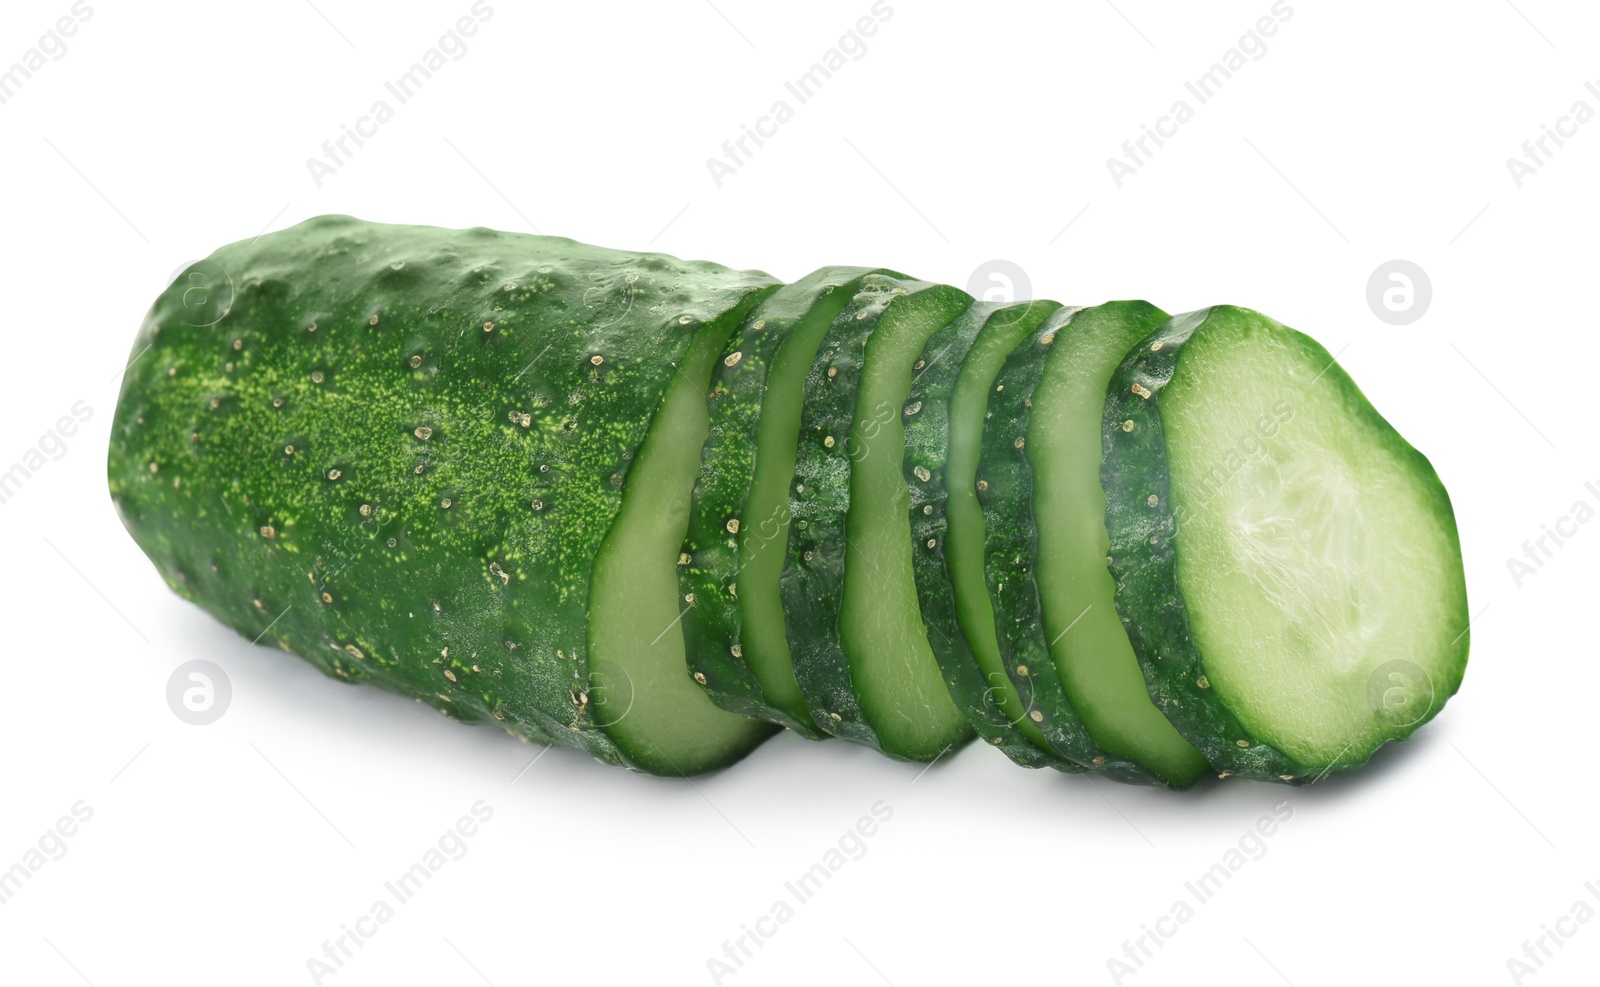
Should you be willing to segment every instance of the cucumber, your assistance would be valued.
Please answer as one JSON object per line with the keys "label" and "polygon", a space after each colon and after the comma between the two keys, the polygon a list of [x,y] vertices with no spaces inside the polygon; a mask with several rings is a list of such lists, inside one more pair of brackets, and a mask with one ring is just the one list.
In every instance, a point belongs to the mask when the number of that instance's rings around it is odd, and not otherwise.
{"label": "cucumber", "polygon": [[1113,376],[1105,407],[1103,482],[1118,607],[1154,700],[1182,734],[1225,774],[1303,782],[1360,765],[1385,741],[1403,739],[1437,712],[1460,685],[1468,655],[1468,610],[1458,538],[1449,498],[1428,460],[1394,431],[1323,347],[1299,333],[1248,309],[1220,306],[1172,319],[1135,346]]}
{"label": "cucumber", "polygon": [[1026,448],[1032,397],[1050,350],[1075,313],[1065,309],[1054,314],[1008,355],[990,390],[978,475],[978,496],[985,516],[984,575],[991,604],[1002,670],[1008,678],[1020,704],[1053,753],[1087,771],[1130,782],[1150,783],[1154,778],[1133,762],[1107,754],[1093,743],[1062,688],[1048,648],[1035,578],[1036,529],[1033,499],[1034,482]]}
{"label": "cucumber", "polygon": [[925,613],[954,613],[937,629],[955,645],[934,649],[953,699],[978,734],[1021,766],[1078,770],[1077,765],[1055,755],[1004,671],[995,634],[993,611],[984,577],[985,521],[975,488],[990,389],[1008,354],[1046,318],[1062,308],[1057,302],[1043,301],[1012,304],[977,302],[941,333],[956,332],[959,361],[946,349],[929,346],[938,359],[919,371],[918,386],[927,393],[916,414],[907,418],[907,461],[913,471],[908,480],[915,495],[924,491],[919,465],[946,496],[944,505],[930,496],[920,515],[913,497],[913,541],[929,551],[916,553],[918,589]]}
{"label": "cucumber", "polygon": [[971,297],[952,287],[871,275],[835,320],[808,376],[791,503],[792,527],[781,587],[793,668],[813,720],[831,734],[876,747],[894,758],[928,761],[970,738],[968,727],[946,691],[918,609],[910,539],[909,492],[903,479],[904,431],[901,418],[910,390],[912,370],[929,336],[971,304]]}
{"label": "cucumber", "polygon": [[220,249],[159,296],[138,334],[111,430],[107,483],[124,525],[170,587],[246,637],[300,655],[334,678],[371,684],[535,742],[579,748],[608,763],[675,777],[713,770],[740,759],[781,727],[870,744],[893,758],[928,763],[979,734],[1016,763],[1184,788],[1204,770],[1300,783],[1356,766],[1434,717],[1462,682],[1469,646],[1463,569],[1451,503],[1428,461],[1395,433],[1320,345],[1256,312],[1221,306],[1173,319],[1139,301],[1073,311],[1048,301],[1003,306],[877,268],[825,268],[792,285],[709,263],[592,247],[559,238],[375,224],[333,215]]}
{"label": "cucumber", "polygon": [[1033,474],[1033,510],[1038,536],[1036,576],[1046,641],[1060,684],[1095,745],[1111,756],[1135,762],[1167,785],[1182,788],[1192,784],[1209,768],[1205,758],[1174,729],[1149,698],[1142,672],[1114,606],[1115,584],[1106,568],[1109,540],[1105,528],[1105,497],[1099,483],[1102,419],[1108,385],[1124,354],[1169,317],[1147,301],[1109,303],[1075,312],[1058,333],[1033,396],[1025,448]]}
{"label": "cucumber", "polygon": [[[589,624],[627,619],[627,612],[592,612],[588,604],[593,562],[622,504],[624,484],[656,411],[698,336],[728,331],[776,283],[766,274],[587,246],[560,238],[365,223],[348,217],[326,217],[221,249],[189,272],[233,291],[197,315],[195,279],[182,278],[157,300],[139,334],[112,428],[108,467],[110,491],[127,528],[173,589],[241,633],[300,655],[331,675],[411,696],[459,719],[494,722],[529,740],[579,747],[607,761],[659,771],[663,764],[624,730],[621,740],[602,729],[597,700],[619,683],[591,679]],[[740,723],[719,751],[658,741],[684,773],[727,762],[759,739]],[[683,715],[703,723],[713,704],[696,695]]]}
{"label": "cucumber", "polygon": [[824,334],[870,268],[823,268],[765,298],[745,319],[716,369],[709,398],[711,422],[689,533],[680,560],[681,586],[694,605],[684,612],[683,625],[690,670],[719,707],[783,725],[813,739],[827,737],[810,718],[791,665],[779,584],[789,532],[789,486],[793,479],[805,382]]}

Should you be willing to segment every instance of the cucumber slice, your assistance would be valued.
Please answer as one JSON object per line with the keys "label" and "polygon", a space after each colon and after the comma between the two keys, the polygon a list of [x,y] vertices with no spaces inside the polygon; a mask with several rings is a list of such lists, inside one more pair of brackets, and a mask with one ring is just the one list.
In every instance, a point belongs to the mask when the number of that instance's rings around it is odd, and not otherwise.
{"label": "cucumber slice", "polygon": [[[935,541],[938,565],[929,553],[916,553],[919,591],[924,601],[924,613],[942,608],[928,605],[931,599],[954,611],[958,646],[935,650],[953,699],[979,734],[1018,764],[1078,771],[1077,765],[1056,755],[1005,673],[995,633],[993,612],[984,575],[985,522],[976,487],[989,392],[1009,353],[1062,306],[1055,302],[1041,301],[1006,305],[979,301],[952,324],[966,341],[959,361],[948,356],[921,371],[918,382],[931,377],[930,395],[950,386],[946,378],[955,377],[948,403],[925,398],[917,415],[907,419],[907,461],[934,463],[927,469],[949,489],[944,509],[920,518],[913,503],[913,540],[924,546]],[[941,431],[949,436],[942,448],[936,439]]]}
{"label": "cucumber slice", "polygon": [[598,551],[590,587],[589,652],[591,676],[600,679],[600,687],[589,690],[598,721],[633,763],[654,773],[688,775],[719,768],[745,755],[778,727],[722,709],[712,702],[686,667],[682,617],[693,608],[693,593],[680,596],[676,571],[689,520],[691,498],[710,421],[705,395],[715,363],[738,320],[726,317],[700,327],[660,406],[626,480],[621,508]]}
{"label": "cucumber slice", "polygon": [[1074,313],[1055,340],[1033,399],[1025,449],[1033,472],[1034,513],[1038,534],[1036,575],[1046,640],[1063,690],[1096,745],[1110,755],[1138,763],[1168,785],[1181,788],[1193,784],[1209,767],[1204,757],[1178,733],[1149,699],[1143,675],[1114,604],[1115,584],[1106,567],[1109,539],[1105,529],[1105,496],[1100,485],[1102,419],[1109,380],[1128,350],[1169,318],[1149,302],[1110,302]]}
{"label": "cucumber slice", "polygon": [[[925,349],[931,337],[972,303],[971,296],[952,288],[926,290],[887,308],[869,337],[848,443],[850,463],[850,507],[846,520],[847,547],[840,638],[848,659],[856,695],[885,752],[914,761],[928,761],[972,738],[972,730],[946,690],[917,595],[914,555],[937,548],[937,544],[912,544],[910,525],[911,498],[906,476],[906,428],[914,366],[941,358],[945,353]],[[945,603],[945,619],[953,619],[953,603]],[[948,648],[952,638],[944,634],[939,643]]]}
{"label": "cucumber slice", "polygon": [[158,297],[136,341],[112,429],[107,469],[111,493],[127,529],[172,588],[248,638],[295,653],[342,680],[371,682],[463,720],[489,722],[537,742],[579,747],[612,764],[629,760],[595,720],[587,642],[592,562],[621,504],[624,479],[699,326],[732,325],[776,283],[764,273],[583,245],[563,238],[371,223],[331,215],[220,249],[192,273],[232,292],[201,312],[189,277]]}
{"label": "cucumber slice", "polygon": [[1309,338],[1246,308],[1217,307],[1170,320],[1130,352],[1112,379],[1105,412],[1103,473],[1117,603],[1155,701],[1184,735],[1225,773],[1302,782],[1363,764],[1384,741],[1404,738],[1432,717],[1459,687],[1468,656],[1468,609],[1457,532],[1448,496],[1429,462],[1394,431],[1326,351]]}
{"label": "cucumber slice", "polygon": [[812,722],[792,671],[779,586],[789,531],[789,486],[793,478],[805,381],[825,333],[870,268],[823,268],[765,298],[746,318],[716,367],[710,396],[711,422],[688,536],[680,562],[680,584],[695,600],[682,621],[690,671],[704,678],[706,692],[722,708],[781,724],[814,739],[828,736]]}
{"label": "cucumber slice", "polygon": [[970,736],[942,682],[917,605],[909,519],[909,493],[903,480],[904,432],[900,417],[910,389],[912,368],[929,336],[970,304],[970,296],[952,287],[871,275],[836,319],[808,376],[791,503],[793,523],[781,586],[793,667],[813,721],[832,734],[876,747],[891,756],[912,760],[929,760]]}
{"label": "cucumber slice", "polygon": [[1002,667],[1027,715],[1056,755],[1090,771],[1126,781],[1149,782],[1154,778],[1131,762],[1111,756],[1094,745],[1060,685],[1042,623],[1034,570],[1037,547],[1032,472],[1025,447],[1033,395],[1049,351],[1075,310],[1060,309],[1009,355],[990,390],[978,474],[978,495],[985,517],[984,569]]}

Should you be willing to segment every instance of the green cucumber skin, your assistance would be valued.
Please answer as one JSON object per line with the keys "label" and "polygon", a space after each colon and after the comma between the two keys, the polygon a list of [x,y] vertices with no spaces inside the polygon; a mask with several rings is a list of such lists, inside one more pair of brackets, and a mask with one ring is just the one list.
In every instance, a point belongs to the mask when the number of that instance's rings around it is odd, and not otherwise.
{"label": "green cucumber skin", "polygon": [[195,310],[194,289],[181,280],[157,300],[138,336],[113,425],[108,467],[111,494],[127,528],[172,588],[248,638],[276,644],[344,680],[371,682],[465,720],[493,721],[531,741],[581,748],[610,763],[631,763],[595,722],[585,650],[589,577],[596,551],[619,507],[624,477],[675,368],[699,325],[746,309],[778,285],[770,276],[664,256],[605,250],[558,238],[374,224],[334,215],[219,249],[208,263],[233,285],[226,313]]}
{"label": "green cucumber skin", "polygon": [[[695,600],[682,619],[689,670],[703,679],[706,692],[721,708],[782,725],[814,740],[828,736],[807,717],[771,704],[745,659],[741,645],[741,620],[736,586],[742,558],[741,543],[755,534],[774,538],[788,530],[774,519],[745,517],[744,508],[758,460],[757,431],[771,363],[795,324],[835,292],[847,292],[867,274],[900,275],[873,268],[826,267],[769,295],[745,318],[718,365],[710,394],[711,432],[704,449],[701,476],[695,492],[693,512],[679,575],[684,593]],[[734,519],[741,525],[735,533],[728,529]]]}
{"label": "green cucumber skin", "polygon": [[688,672],[679,605],[678,561],[688,529],[694,489],[709,428],[709,409],[705,398],[717,360],[740,321],[738,311],[699,328],[654,414],[646,438],[633,457],[623,490],[622,504],[598,550],[589,584],[588,658],[594,675],[607,670],[610,688],[589,696],[604,730],[632,762],[651,773],[682,776],[714,770],[740,759],[781,728],[716,707]]}
{"label": "green cucumber skin", "polygon": [[[1160,408],[1161,393],[1175,373],[1184,345],[1213,318],[1226,319],[1241,313],[1258,318],[1255,313],[1229,306],[1217,306],[1175,317],[1129,351],[1110,382],[1103,424],[1104,454],[1101,475],[1107,501],[1107,527],[1111,537],[1111,571],[1116,583],[1116,604],[1142,668],[1152,700],[1190,743],[1199,748],[1220,774],[1297,784],[1311,784],[1332,772],[1356,769],[1368,759],[1325,765],[1300,764],[1268,744],[1257,741],[1213,691],[1205,686],[1203,658],[1194,641],[1177,574],[1180,533],[1171,506],[1171,488]],[[1325,372],[1338,386],[1359,397],[1361,392],[1330,354],[1308,336],[1294,334],[1327,361]],[[1442,688],[1429,712],[1395,740],[1403,738],[1434,716],[1459,687],[1459,677]],[[1418,470],[1438,480],[1426,457],[1407,445],[1404,450]],[[1447,494],[1439,484],[1440,511],[1454,523]],[[1392,432],[1364,397],[1355,402]],[[1468,646],[1465,631],[1461,640],[1462,654]],[[1133,389],[1136,385],[1149,395],[1146,399]]]}
{"label": "green cucumber skin", "polygon": [[794,480],[791,486],[791,523],[780,587],[793,668],[812,721],[825,733],[881,749],[852,688],[847,660],[839,639],[846,545],[844,518],[849,502],[849,467],[844,455],[854,412],[856,392],[871,326],[867,321],[880,296],[903,285],[898,279],[867,278],[830,327],[807,376]]}
{"label": "green cucumber skin", "polygon": [[979,736],[1021,766],[1080,770],[1029,741],[995,704],[992,686],[985,679],[957,620],[956,605],[945,554],[948,526],[946,468],[950,445],[950,402],[968,349],[987,324],[997,319],[1038,323],[1060,307],[1056,302],[1025,302],[1013,304],[978,302],[929,339],[927,365],[919,369],[905,413],[906,445],[904,471],[911,498],[911,518],[914,546],[913,560],[919,599],[930,642],[953,701]]}
{"label": "green cucumber skin", "polygon": [[[1040,569],[1059,577],[1059,569],[1042,562],[1083,551],[1098,570],[1105,554],[1101,544],[1077,546],[1062,542],[1063,530],[1079,519],[1062,516],[1067,511],[1091,514],[1080,519],[1103,529],[1104,510],[1085,511],[1082,503],[1063,503],[1058,497],[1077,482],[1091,484],[1099,492],[1098,460],[1103,436],[1103,403],[1110,376],[1130,348],[1171,317],[1146,301],[1115,301],[1074,312],[1051,350],[1034,396],[1027,449],[1034,480],[1031,516],[1036,516]],[[1176,790],[1191,787],[1209,770],[1209,764],[1171,728],[1151,705],[1142,710],[1165,731],[1151,746],[1128,745],[1097,731],[1104,722],[1096,717],[1092,700],[1074,691],[1084,667],[1071,664],[1088,656],[1074,654],[1074,640],[1068,639],[1063,653],[1068,628],[1088,619],[1087,627],[1117,618],[1115,607],[1106,607],[1115,585],[1108,572],[1100,577],[1105,590],[1090,601],[1061,599],[1061,584],[1042,577],[1036,581],[1040,594],[1043,630],[1052,640],[1049,650],[1060,687],[1081,718],[1091,740],[1110,754],[1138,763]],[[1052,471],[1051,440],[1065,437],[1054,429],[1070,430],[1092,448],[1097,465],[1069,476]],[[1065,423],[1058,409],[1049,408],[1064,378],[1069,380],[1076,374],[1098,372],[1098,378],[1082,389],[1095,412]],[[1130,649],[1125,646],[1110,653],[1125,657],[1129,683],[1143,702],[1142,674]],[[1183,748],[1183,756],[1149,756],[1170,743]],[[1098,607],[1098,613],[1079,612],[1079,602]]]}
{"label": "green cucumber skin", "polygon": [[1043,629],[1042,611],[1033,571],[1037,534],[1032,512],[1033,478],[1025,443],[1031,399],[1056,333],[1070,331],[1070,320],[1081,309],[1059,311],[1008,355],[991,393],[978,474],[987,530],[985,573],[993,606],[997,636],[1005,670],[1032,718],[1057,755],[1092,773],[1130,783],[1161,785],[1161,780],[1133,762],[1111,756],[1092,742],[1059,680]]}
{"label": "green cucumber skin", "polygon": [[[813,721],[828,734],[884,750],[858,699],[840,635],[847,544],[846,525],[850,496],[850,434],[856,418],[856,398],[868,340],[876,324],[896,299],[926,292],[947,293],[956,289],[924,282],[873,275],[864,278],[857,292],[831,325],[807,378],[794,484],[791,488],[791,527],[781,588],[794,671]],[[874,409],[874,421],[887,422],[902,412],[896,408]]]}
{"label": "green cucumber skin", "polygon": [[[1172,513],[1165,441],[1159,409],[1160,391],[1171,381],[1182,346],[1206,321],[1212,308],[1176,316],[1130,350],[1110,381],[1103,424],[1104,452],[1101,475],[1107,501],[1107,526],[1111,542],[1111,571],[1116,584],[1115,600],[1155,704],[1221,773],[1270,781],[1289,776],[1306,782],[1303,769],[1264,743],[1240,749],[1232,739],[1248,736],[1228,708],[1205,695],[1201,657],[1193,642],[1185,606],[1177,586],[1176,519]],[[1152,395],[1143,399],[1131,389],[1137,384]],[[1147,503],[1152,494],[1159,499],[1156,508]]]}

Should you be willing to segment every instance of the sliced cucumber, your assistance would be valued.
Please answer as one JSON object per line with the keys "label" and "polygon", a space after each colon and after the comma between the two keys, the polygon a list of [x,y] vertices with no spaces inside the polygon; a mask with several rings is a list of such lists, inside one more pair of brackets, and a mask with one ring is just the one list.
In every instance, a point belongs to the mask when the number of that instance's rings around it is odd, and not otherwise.
{"label": "sliced cucumber", "polygon": [[[925,611],[954,608],[960,646],[935,650],[953,699],[981,736],[1019,764],[1076,770],[1078,766],[1055,754],[1005,672],[996,639],[993,612],[984,575],[985,523],[976,485],[990,390],[1009,353],[1061,307],[1057,302],[1039,301],[1007,305],[979,302],[952,323],[963,339],[970,338],[959,361],[949,355],[920,372],[940,385],[927,390],[935,394],[951,385],[943,378],[955,376],[948,403],[924,399],[918,413],[907,421],[907,463],[931,462],[930,472],[948,488],[947,502],[920,519],[913,502],[913,540],[926,547],[929,541],[936,543],[938,559],[931,553],[917,553],[918,584]],[[928,601],[948,593],[954,604],[930,608]],[[948,433],[947,444],[938,443],[939,433]]]}
{"label": "sliced cucumber", "polygon": [[1062,310],[1049,318],[1008,356],[990,391],[977,484],[986,524],[984,566],[1002,667],[1017,693],[1020,704],[1056,755],[1094,772],[1129,781],[1150,782],[1150,775],[1129,761],[1110,757],[1093,744],[1061,687],[1044,634],[1035,577],[1036,532],[1032,497],[1033,479],[1025,445],[1033,394],[1049,351],[1073,310]]}
{"label": "sliced cucumber", "polygon": [[813,719],[825,730],[905,759],[928,760],[968,738],[966,725],[944,688],[918,608],[911,556],[908,491],[903,477],[904,433],[901,417],[915,365],[929,336],[970,304],[970,297],[955,288],[872,275],[838,316],[809,373],[791,504],[794,519],[782,588],[793,667]]}
{"label": "sliced cucumber", "polygon": [[1203,756],[1177,732],[1149,698],[1143,675],[1114,604],[1115,584],[1106,567],[1109,541],[1105,528],[1105,497],[1099,482],[1105,397],[1110,378],[1129,349],[1168,319],[1166,313],[1143,301],[1109,303],[1075,312],[1057,336],[1034,394],[1025,448],[1033,471],[1033,512],[1038,534],[1036,575],[1046,640],[1061,686],[1095,744],[1111,756],[1135,762],[1172,787],[1193,785],[1209,766]]}
{"label": "sliced cucumber", "polygon": [[1224,306],[1170,320],[1141,302],[1071,312],[1053,304],[977,305],[961,290],[861,268],[828,268],[785,288],[764,273],[488,230],[444,230],[326,217],[220,249],[159,296],[137,338],[111,430],[108,484],[125,525],[171,588],[241,633],[303,656],[331,676],[376,684],[466,721],[491,722],[527,740],[578,747],[607,762],[675,776],[715,769],[743,756],[782,723],[813,737],[836,733],[903,759],[927,762],[978,733],[1017,762],[1183,787],[1202,769],[1298,782],[1357,765],[1434,716],[1461,683],[1469,647],[1464,580],[1451,503],[1427,461],[1394,432],[1319,345],[1259,314]]}
{"label": "sliced cucumber", "polygon": [[824,268],[770,295],[747,316],[714,369],[710,403],[710,433],[704,449],[688,538],[681,557],[680,584],[694,605],[684,612],[683,625],[689,667],[715,702],[725,709],[781,724],[812,738],[828,736],[811,721],[791,666],[779,585],[789,533],[789,487],[793,477],[805,381],[823,336],[870,268]]}
{"label": "sliced cucumber", "polygon": [[599,682],[589,690],[597,720],[633,763],[659,774],[694,774],[720,767],[742,757],[778,728],[717,707],[687,670],[681,618],[694,604],[679,593],[676,568],[689,520],[691,498],[708,429],[708,408],[705,396],[714,364],[739,319],[725,317],[699,328],[655,416],[626,480],[621,508],[599,549],[590,586],[589,651],[592,677]]}
{"label": "sliced cucumber", "polygon": [[1217,307],[1173,319],[1135,347],[1113,376],[1105,411],[1103,476],[1118,606],[1156,702],[1183,734],[1225,773],[1302,782],[1364,763],[1384,741],[1404,738],[1435,714],[1460,685],[1468,654],[1468,610],[1457,534],[1449,498],[1428,461],[1389,426],[1325,349],[1307,337],[1248,309]]}

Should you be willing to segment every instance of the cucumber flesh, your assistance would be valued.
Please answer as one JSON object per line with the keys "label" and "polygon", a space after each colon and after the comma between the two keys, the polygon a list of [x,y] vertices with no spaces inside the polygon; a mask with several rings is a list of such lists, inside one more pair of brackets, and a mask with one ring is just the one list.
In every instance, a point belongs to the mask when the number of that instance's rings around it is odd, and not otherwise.
{"label": "cucumber flesh", "polygon": [[[1030,711],[1005,671],[996,634],[994,615],[984,572],[986,525],[977,490],[977,478],[990,392],[1009,354],[1036,330],[1047,315],[1057,322],[1065,313],[1055,302],[1034,302],[1005,308],[979,302],[969,313],[983,310],[982,326],[962,361],[950,402],[948,457],[945,470],[948,493],[944,559],[962,636],[970,651],[956,659],[973,663],[973,679],[982,699],[962,704],[982,734],[1019,763],[1039,758],[1059,769],[1077,766],[1055,754],[1045,733],[1028,715]],[[961,675],[961,669],[947,669],[947,678]],[[1020,741],[1006,735],[1020,733]]]}
{"label": "cucumber flesh", "polygon": [[904,475],[905,441],[904,413],[911,390],[914,365],[923,357],[926,341],[970,304],[970,297],[953,289],[925,291],[888,310],[869,337],[847,448],[850,461],[850,507],[846,520],[847,544],[840,635],[858,700],[885,753],[917,761],[930,760],[972,737],[971,727],[952,701],[931,648],[918,601],[912,552],[929,548],[911,545],[910,494]]}
{"label": "cucumber flesh", "polygon": [[716,769],[740,758],[772,734],[778,727],[716,707],[687,669],[681,617],[689,607],[678,590],[678,554],[688,528],[691,498],[710,421],[705,395],[714,365],[739,317],[724,317],[698,329],[626,478],[621,508],[599,549],[591,582],[589,636],[591,671],[590,701],[596,706],[596,720],[631,760],[653,773],[687,775]]}
{"label": "cucumber flesh", "polygon": [[1303,335],[1249,309],[1218,307],[1174,319],[1136,346],[1114,376],[1105,411],[1103,476],[1119,607],[1154,697],[1180,731],[1220,768],[1236,774],[1302,781],[1363,763],[1387,740],[1402,739],[1434,715],[1459,686],[1468,654],[1468,611],[1458,539],[1449,499],[1429,462],[1390,427],[1323,347]]}
{"label": "cucumber flesh", "polygon": [[1045,634],[1062,687],[1095,744],[1109,754],[1136,762],[1175,788],[1191,785],[1209,768],[1204,756],[1181,736],[1150,700],[1141,670],[1114,605],[1115,584],[1105,565],[1110,543],[1105,528],[1105,497],[1099,482],[1102,419],[1108,382],[1127,351],[1169,318],[1162,310],[1142,302],[1113,302],[1078,311],[1058,334],[1033,397],[1026,447],[1034,475],[1034,513],[1038,534],[1036,575]]}
{"label": "cucumber flesh", "polygon": [[1027,712],[1027,718],[1038,726],[1053,752],[1088,771],[1128,782],[1149,783],[1157,779],[1129,760],[1112,757],[1094,745],[1058,679],[1042,624],[1035,574],[1037,544],[1032,473],[1025,447],[1032,400],[1048,354],[1071,311],[1063,310],[1048,319],[1008,356],[990,392],[979,467],[979,498],[985,514],[984,570],[1003,667]]}
{"label": "cucumber flesh", "polygon": [[[852,296],[866,269],[824,269],[795,283],[795,288],[809,288],[811,301],[778,346],[767,374],[755,440],[755,467],[739,533],[739,620],[742,652],[768,703],[786,715],[786,724],[810,736],[826,736],[811,719],[790,661],[780,583],[789,534],[789,485],[793,482],[806,377],[831,324]],[[773,334],[773,324],[759,330]]]}
{"label": "cucumber flesh", "polygon": [[852,684],[849,665],[838,637],[847,543],[845,523],[850,501],[850,463],[846,455],[867,339],[890,306],[931,287],[925,283],[875,275],[865,278],[831,325],[806,375],[794,476],[789,488],[791,525],[779,587],[792,668],[812,720],[828,734],[877,748],[879,740],[863,713]]}
{"label": "cucumber flesh", "polygon": [[[831,325],[807,375],[790,503],[792,524],[780,586],[793,669],[813,721],[830,734],[874,747],[901,759],[932,758],[941,752],[904,742],[906,731],[881,701],[874,713],[894,729],[883,739],[866,711],[868,692],[874,700],[886,699],[870,666],[884,655],[859,655],[860,663],[848,658],[842,634],[893,613],[904,638],[889,638],[907,650],[890,654],[912,678],[914,692],[928,696],[933,718],[947,712],[959,719],[930,653],[925,667],[908,666],[918,635],[925,653],[929,645],[918,614],[914,636],[902,626],[906,612],[918,613],[908,518],[909,493],[901,474],[904,450],[900,418],[917,352],[906,361],[901,399],[875,383],[874,398],[864,401],[861,393],[880,371],[868,372],[870,342],[884,332],[887,338],[911,332],[924,340],[967,307],[971,296],[946,286],[875,274],[867,276]],[[878,595],[869,592],[845,605],[847,570],[853,557],[857,567],[883,564],[874,556],[851,555],[855,535],[849,528],[860,506],[863,513],[874,507],[898,528],[903,562],[898,581],[878,580]],[[887,496],[892,499],[898,484],[899,507],[857,500],[858,462],[869,448],[876,450],[882,473],[893,473]],[[879,439],[892,423],[898,442],[872,446],[868,438]],[[859,572],[852,587],[859,594],[865,588]]]}
{"label": "cucumber flesh", "polygon": [[1001,713],[961,631],[944,552],[948,533],[946,466],[951,438],[949,408],[963,358],[986,323],[1023,320],[1034,326],[1059,305],[1053,302],[1027,302],[1011,305],[979,301],[937,331],[925,343],[925,356],[914,364],[912,386],[902,415],[905,431],[903,478],[909,492],[913,568],[921,614],[927,629],[927,639],[951,699],[977,735],[1022,767],[1043,767],[1053,762],[1049,754],[1028,741]]}

